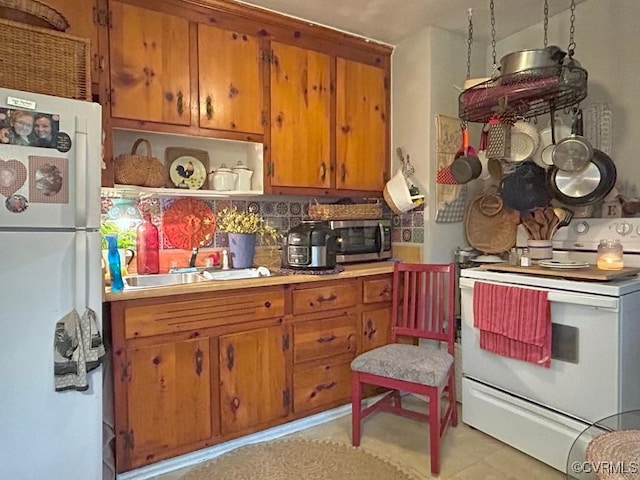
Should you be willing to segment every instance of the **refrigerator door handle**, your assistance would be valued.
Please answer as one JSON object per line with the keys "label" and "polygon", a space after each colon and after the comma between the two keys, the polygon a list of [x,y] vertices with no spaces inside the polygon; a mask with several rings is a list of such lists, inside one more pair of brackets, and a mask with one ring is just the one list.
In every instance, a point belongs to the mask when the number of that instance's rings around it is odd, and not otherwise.
{"label": "refrigerator door handle", "polygon": [[75,275],[73,281],[73,305],[76,310],[81,315],[89,305],[89,290],[90,284],[88,276],[88,240],[87,235],[83,232],[77,232],[75,236],[74,261],[74,267]]}
{"label": "refrigerator door handle", "polygon": [[87,202],[90,194],[87,190],[89,183],[87,182],[88,174],[88,160],[87,122],[86,118],[75,117],[75,131],[74,135],[75,151],[75,200],[75,225],[78,229],[86,227],[88,219],[88,215]]}

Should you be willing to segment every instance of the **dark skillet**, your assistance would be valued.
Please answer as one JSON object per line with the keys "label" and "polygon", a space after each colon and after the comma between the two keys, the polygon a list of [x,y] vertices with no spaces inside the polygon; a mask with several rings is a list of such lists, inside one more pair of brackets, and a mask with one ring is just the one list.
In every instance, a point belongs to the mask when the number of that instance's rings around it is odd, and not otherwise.
{"label": "dark skillet", "polygon": [[525,211],[533,209],[537,207],[545,207],[549,205],[551,199],[551,195],[546,186],[545,174],[545,170],[532,162],[526,161],[516,167],[515,171],[503,179],[501,186],[501,192],[504,204],[511,209],[521,211]]}
{"label": "dark skillet", "polygon": [[612,159],[602,151],[594,149],[593,157],[587,167],[577,172],[568,172],[560,170],[554,166],[549,168],[546,172],[547,185],[553,197],[562,203],[571,206],[586,206],[602,201],[615,185],[617,174],[616,168]]}

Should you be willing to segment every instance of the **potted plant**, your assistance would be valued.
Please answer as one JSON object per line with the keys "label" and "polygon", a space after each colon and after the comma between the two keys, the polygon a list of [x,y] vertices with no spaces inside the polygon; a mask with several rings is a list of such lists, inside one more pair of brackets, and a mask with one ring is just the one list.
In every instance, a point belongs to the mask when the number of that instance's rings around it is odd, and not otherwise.
{"label": "potted plant", "polygon": [[281,236],[275,227],[267,224],[264,219],[257,214],[252,212],[240,212],[235,208],[226,208],[217,214],[217,226],[222,232],[227,232],[229,240],[229,246],[233,268],[248,268],[252,266],[255,249],[256,237],[259,235],[275,243]]}

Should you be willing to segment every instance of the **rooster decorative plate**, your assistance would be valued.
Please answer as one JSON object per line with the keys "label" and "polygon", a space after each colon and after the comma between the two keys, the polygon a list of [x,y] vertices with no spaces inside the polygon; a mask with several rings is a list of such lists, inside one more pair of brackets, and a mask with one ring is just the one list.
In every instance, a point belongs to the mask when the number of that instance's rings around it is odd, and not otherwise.
{"label": "rooster decorative plate", "polygon": [[203,163],[195,157],[186,155],[177,158],[171,163],[169,171],[171,181],[172,181],[176,188],[199,189],[203,186],[207,178],[207,172]]}

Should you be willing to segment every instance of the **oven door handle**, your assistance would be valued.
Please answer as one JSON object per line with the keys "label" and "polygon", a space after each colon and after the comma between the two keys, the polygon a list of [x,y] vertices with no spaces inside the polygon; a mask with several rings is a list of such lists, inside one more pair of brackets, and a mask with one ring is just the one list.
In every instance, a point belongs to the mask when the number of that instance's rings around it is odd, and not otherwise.
{"label": "oven door handle", "polygon": [[[562,303],[580,305],[586,307],[611,310],[616,311],[619,309],[619,301],[617,298],[604,296],[579,293],[573,293],[556,290],[549,290],[541,288],[531,288],[527,287],[527,289],[536,290],[546,290],[548,293],[548,301],[556,303]],[[459,284],[461,289],[472,289],[476,280],[465,278],[461,278]],[[483,282],[485,283],[500,284],[496,282]],[[508,285],[523,288],[517,285]]]}

